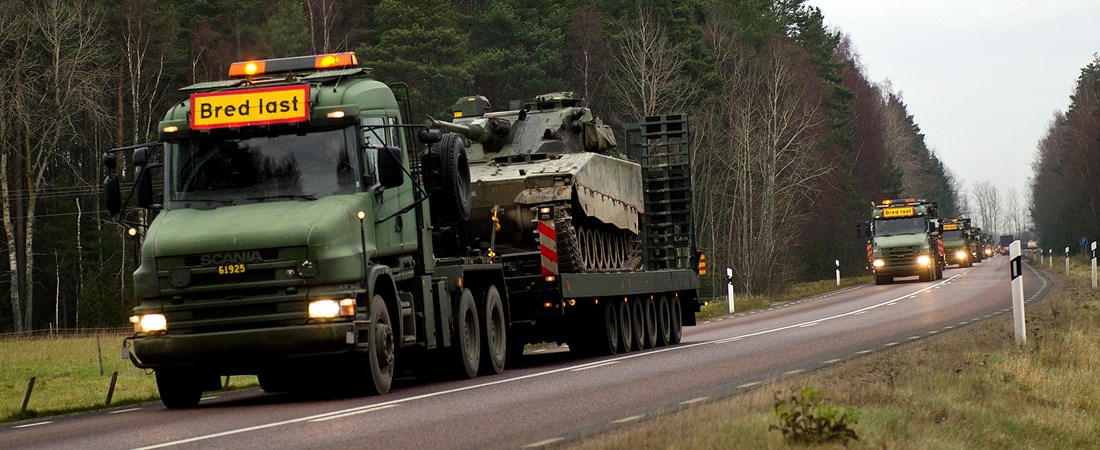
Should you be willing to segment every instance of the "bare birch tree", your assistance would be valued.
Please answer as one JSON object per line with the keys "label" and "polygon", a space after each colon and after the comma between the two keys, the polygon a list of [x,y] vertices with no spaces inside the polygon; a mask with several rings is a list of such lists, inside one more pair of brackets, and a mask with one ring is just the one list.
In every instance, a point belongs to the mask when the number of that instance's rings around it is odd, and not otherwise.
{"label": "bare birch tree", "polygon": [[0,131],[5,145],[15,145],[14,151],[4,151],[4,155],[14,155],[15,167],[9,167],[7,157],[0,164],[5,175],[2,192],[4,230],[9,242],[7,251],[12,280],[10,291],[16,330],[22,332],[33,328],[34,308],[34,241],[38,200],[46,179],[47,170],[64,154],[61,150],[88,144],[87,125],[107,117],[100,97],[105,91],[107,75],[103,29],[95,8],[82,1],[51,0],[24,6],[15,18],[26,32],[26,45],[17,48],[16,72],[10,85],[19,99],[10,110],[14,115],[25,119],[14,127]]}
{"label": "bare birch tree", "polygon": [[620,39],[618,47],[612,51],[613,74],[610,78],[609,89],[614,98],[625,108],[624,115],[633,118],[664,113],[683,112],[695,95],[696,85],[687,80],[683,73],[684,59],[668,40],[665,29],[650,10],[637,3],[637,18],[632,25],[627,27]]}
{"label": "bare birch tree", "polygon": [[975,184],[973,191],[974,199],[978,209],[978,213],[981,220],[983,230],[992,234],[997,234],[1003,232],[1000,221],[1001,215],[1001,198],[998,189],[989,181],[983,181]]}

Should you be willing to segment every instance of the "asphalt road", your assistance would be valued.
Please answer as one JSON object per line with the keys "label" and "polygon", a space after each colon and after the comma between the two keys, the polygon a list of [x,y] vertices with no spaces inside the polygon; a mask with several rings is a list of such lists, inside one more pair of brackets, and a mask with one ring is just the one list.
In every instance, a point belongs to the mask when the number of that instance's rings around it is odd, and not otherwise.
{"label": "asphalt road", "polygon": [[[729,316],[685,329],[681,345],[611,357],[575,359],[560,347],[529,353],[501,375],[452,382],[418,383],[412,380],[399,381],[391,393],[383,397],[330,398],[264,393],[258,389],[212,394],[192,410],[165,410],[158,402],[89,413],[0,425],[0,448],[385,448],[531,448],[559,444],[649,417],[749,389],[765,381],[815,369],[961,327],[1011,311],[1008,257],[999,257],[969,269],[948,269],[943,280],[927,283],[904,281],[884,286],[864,285],[770,309]],[[1025,273],[1025,298],[1039,299],[1049,290],[1048,282],[1028,267]]]}

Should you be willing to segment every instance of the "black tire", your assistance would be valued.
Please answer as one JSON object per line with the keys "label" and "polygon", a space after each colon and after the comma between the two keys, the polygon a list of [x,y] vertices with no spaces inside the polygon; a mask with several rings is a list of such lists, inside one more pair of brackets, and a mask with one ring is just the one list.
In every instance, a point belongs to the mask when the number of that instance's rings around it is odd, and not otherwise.
{"label": "black tire", "polygon": [[368,394],[380,395],[388,393],[391,387],[395,372],[396,340],[395,342],[393,323],[386,304],[381,295],[374,295],[369,304],[370,324],[368,333],[367,370],[370,380],[365,380]]}
{"label": "black tire", "polygon": [[646,298],[643,303],[645,326],[645,344],[646,348],[656,348],[658,341],[657,310],[655,299],[650,298]]}
{"label": "black tire", "polygon": [[184,371],[173,371],[160,369],[155,372],[157,388],[164,406],[169,409],[190,408],[197,406],[201,398],[203,391],[201,382],[195,374]]}
{"label": "black tire", "polygon": [[682,337],[682,316],[681,303],[678,297],[674,295],[670,301],[670,323],[669,344],[671,345],[680,344]]}
{"label": "black tire", "polygon": [[619,340],[621,332],[619,322],[619,303],[611,300],[605,300],[597,311],[598,316],[602,325],[601,331],[596,334],[599,341],[597,341],[594,349],[598,354],[609,355],[613,355],[617,353],[620,347]]}
{"label": "black tire", "polygon": [[875,275],[875,285],[883,285],[892,284],[893,280],[893,277],[889,275]]}
{"label": "black tire", "polygon": [[476,377],[479,368],[481,351],[479,316],[473,295],[469,289],[463,289],[455,309],[455,335],[453,339],[454,345],[455,364],[454,371],[457,378],[471,379]]}
{"label": "black tire", "polygon": [[636,350],[641,350],[645,348],[646,340],[645,316],[644,307],[642,299],[638,297],[635,297],[630,299],[634,331],[634,337],[633,348]]}
{"label": "black tire", "polygon": [[633,349],[634,337],[633,316],[631,306],[629,302],[625,300],[621,302],[615,301],[618,305],[619,328],[620,332],[619,349],[622,353],[628,353]]}
{"label": "black tire", "polygon": [[434,226],[441,227],[449,226],[469,219],[472,191],[470,174],[467,156],[462,138],[454,133],[443,134],[442,140],[429,148],[428,154],[422,158],[421,172],[430,200],[431,219]]}
{"label": "black tire", "polygon": [[657,334],[657,346],[662,347],[669,344],[671,339],[671,314],[669,302],[666,296],[663,294],[657,297],[656,304]]}
{"label": "black tire", "polygon": [[483,298],[481,317],[484,325],[482,329],[482,350],[480,371],[482,375],[499,374],[504,370],[508,354],[507,333],[507,323],[501,299],[499,292],[495,286],[490,286],[486,291]]}

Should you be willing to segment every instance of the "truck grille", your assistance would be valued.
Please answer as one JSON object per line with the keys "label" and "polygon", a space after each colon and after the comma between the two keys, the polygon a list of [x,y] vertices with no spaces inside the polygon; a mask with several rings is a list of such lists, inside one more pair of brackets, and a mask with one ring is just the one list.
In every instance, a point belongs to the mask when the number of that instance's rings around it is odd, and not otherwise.
{"label": "truck grille", "polygon": [[893,261],[913,259],[921,253],[919,253],[920,247],[918,246],[905,246],[903,247],[895,247],[882,249],[881,253],[886,261]]}

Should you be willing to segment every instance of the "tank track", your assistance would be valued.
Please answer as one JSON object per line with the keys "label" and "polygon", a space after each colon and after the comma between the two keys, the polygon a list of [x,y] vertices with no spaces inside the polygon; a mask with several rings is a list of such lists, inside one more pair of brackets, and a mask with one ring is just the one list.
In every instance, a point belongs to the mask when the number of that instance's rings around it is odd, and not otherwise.
{"label": "tank track", "polygon": [[572,205],[563,205],[556,208],[555,225],[557,232],[558,258],[559,270],[563,273],[616,272],[636,271],[641,267],[641,255],[640,240],[635,234],[590,218],[573,218]]}

